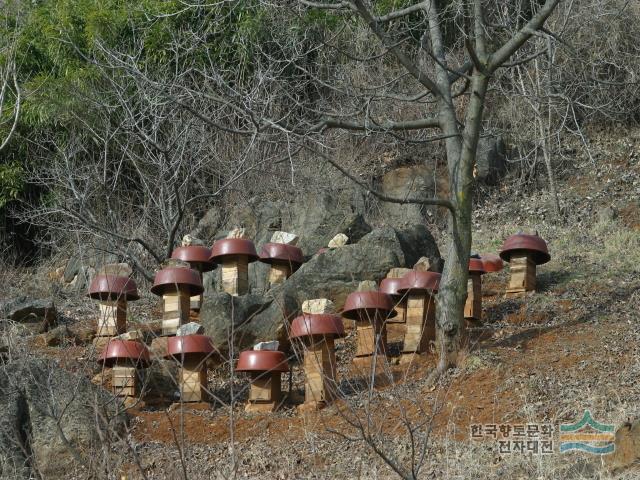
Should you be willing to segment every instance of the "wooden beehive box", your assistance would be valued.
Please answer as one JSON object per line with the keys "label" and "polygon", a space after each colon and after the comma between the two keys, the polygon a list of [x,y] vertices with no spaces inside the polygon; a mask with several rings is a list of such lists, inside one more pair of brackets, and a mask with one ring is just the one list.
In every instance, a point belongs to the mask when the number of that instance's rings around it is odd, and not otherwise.
{"label": "wooden beehive box", "polygon": [[517,294],[535,290],[536,286],[536,265],[532,259],[530,254],[526,254],[516,255],[512,254],[510,260],[510,273],[511,275],[509,285],[507,289],[507,294]]}
{"label": "wooden beehive box", "polygon": [[100,301],[99,307],[100,315],[98,322],[98,328],[96,336],[114,336],[126,332],[126,301],[123,299],[116,301]]}
{"label": "wooden beehive box", "polygon": [[403,353],[423,353],[428,351],[429,342],[435,341],[435,302],[433,296],[429,294],[408,295],[407,302],[406,329],[403,345]]}

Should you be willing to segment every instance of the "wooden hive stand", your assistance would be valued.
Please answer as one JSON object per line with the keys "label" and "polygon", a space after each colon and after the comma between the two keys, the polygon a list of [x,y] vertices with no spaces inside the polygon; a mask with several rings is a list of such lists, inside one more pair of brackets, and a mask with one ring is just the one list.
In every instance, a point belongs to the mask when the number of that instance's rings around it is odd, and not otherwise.
{"label": "wooden hive stand", "polygon": [[208,382],[207,375],[207,360],[212,357],[215,353],[211,338],[205,335],[193,334],[194,335],[175,336],[168,339],[166,357],[172,359],[178,363],[180,367],[180,374],[178,379],[180,396],[180,401],[184,403],[207,402],[209,398],[207,387]]}
{"label": "wooden hive stand", "polygon": [[304,354],[305,392],[305,400],[301,410],[319,410],[334,400],[338,396],[337,375],[337,369],[334,338],[344,337],[345,333],[343,322],[339,315],[331,314],[315,314],[305,313],[293,320],[291,328],[291,339],[298,339],[302,342]]}
{"label": "wooden hive stand", "polygon": [[467,285],[467,298],[464,310],[464,318],[471,323],[479,323],[482,319],[482,275],[486,273],[484,268],[483,261],[479,258],[471,258],[469,264],[469,275]]}
{"label": "wooden hive stand", "polygon": [[249,292],[249,288],[248,265],[259,258],[256,252],[255,247],[252,241],[244,238],[226,238],[215,242],[211,249],[211,255],[210,260],[215,263],[221,265],[221,282],[222,290],[227,293],[234,296],[243,295]]}
{"label": "wooden hive stand", "polygon": [[435,296],[438,290],[440,278],[440,274],[435,272],[413,270],[403,277],[403,283],[398,292],[407,296],[406,329],[402,350],[401,363],[409,363],[413,361],[415,356],[428,353],[431,342],[435,342],[436,335],[435,316],[436,309]]}
{"label": "wooden hive stand", "polygon": [[508,287],[506,291],[507,296],[520,296],[536,289],[536,266],[546,263],[551,259],[546,242],[536,234],[532,235],[530,234],[518,233],[507,238],[504,243],[499,256],[505,261],[510,262],[510,271],[511,275]]}
{"label": "wooden hive stand", "polygon": [[[199,273],[201,284],[203,279],[203,273],[210,271],[216,268],[216,264],[210,261],[211,249],[201,245],[184,245],[175,249],[172,253],[171,258],[179,261],[187,262],[191,269]],[[203,301],[203,293],[201,293],[190,297],[190,310],[194,312],[199,312]]]}
{"label": "wooden hive stand", "polygon": [[163,308],[162,331],[162,336],[172,336],[176,334],[178,328],[182,325],[190,321],[190,315],[191,297],[195,295],[199,295],[204,291],[200,274],[196,271],[190,268],[182,267],[167,267],[157,272],[155,276],[154,283],[151,289],[152,293],[162,296]]}
{"label": "wooden hive stand", "polygon": [[508,287],[506,291],[507,294],[514,295],[522,294],[531,291],[535,291],[536,287],[536,266],[530,254],[522,254],[518,255],[511,255],[510,260],[510,278]]}
{"label": "wooden hive stand", "polygon": [[190,288],[178,286],[175,291],[168,291],[162,295],[163,308],[162,327],[162,336],[172,336],[176,334],[178,328],[182,325],[190,321],[191,297]]}
{"label": "wooden hive stand", "polygon": [[148,366],[150,362],[149,351],[143,343],[137,341],[113,339],[108,344],[99,357],[98,362],[102,363],[104,367],[112,369],[112,390],[114,394],[123,400],[126,406],[130,406],[137,401],[140,393],[139,388],[139,383],[138,368],[143,368]]}
{"label": "wooden hive stand", "polygon": [[406,331],[402,350],[403,354],[426,353],[428,350],[430,342],[435,341],[435,300],[432,294],[409,294],[407,300],[407,310]]}
{"label": "wooden hive stand", "polygon": [[370,379],[373,375],[374,385],[382,385],[387,383],[382,376],[387,365],[387,353],[388,355],[386,320],[396,315],[391,297],[385,293],[377,291],[358,291],[350,294],[346,299],[342,314],[344,318],[356,321],[356,352],[353,362],[354,366],[364,378]]}
{"label": "wooden hive stand", "polygon": [[289,371],[288,362],[283,352],[266,350],[251,350],[241,352],[235,371],[249,373],[251,382],[248,402],[245,408],[246,412],[267,413],[276,411],[282,403],[281,382],[281,373]]}
{"label": "wooden hive stand", "polygon": [[282,243],[266,243],[262,248],[260,254],[260,261],[271,265],[269,276],[269,282],[270,286],[282,283],[295,271],[298,269],[303,262],[303,257],[302,250],[298,247],[293,245]]}
{"label": "wooden hive stand", "polygon": [[407,300],[405,295],[401,295],[398,291],[402,284],[402,277],[412,270],[405,268],[393,268],[388,273],[385,279],[382,280],[380,284],[380,291],[391,296],[394,301],[394,308],[397,314],[395,317],[387,319],[387,323],[394,324],[396,323],[401,324],[406,324],[406,318]]}
{"label": "wooden hive stand", "polygon": [[117,300],[101,300],[99,305],[100,313],[98,321],[98,327],[96,336],[115,336],[124,333],[126,330],[127,305],[126,300],[122,299]]}
{"label": "wooden hive stand", "polygon": [[88,296],[99,301],[99,314],[96,337],[112,337],[126,332],[127,310],[127,302],[139,299],[137,287],[134,281],[130,277],[108,274],[102,274],[94,276],[89,288]]}

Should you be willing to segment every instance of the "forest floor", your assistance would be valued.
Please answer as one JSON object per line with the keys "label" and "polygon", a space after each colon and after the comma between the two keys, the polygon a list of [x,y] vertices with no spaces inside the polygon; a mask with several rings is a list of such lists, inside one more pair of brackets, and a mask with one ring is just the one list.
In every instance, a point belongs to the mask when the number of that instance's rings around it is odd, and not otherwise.
{"label": "forest floor", "polygon": [[[131,478],[161,478],[219,478],[398,478],[392,467],[424,479],[547,479],[638,478],[640,471],[633,468],[611,473],[611,457],[577,453],[560,453],[559,425],[578,422],[588,410],[596,421],[618,427],[630,419],[640,419],[640,257],[640,131],[636,131],[614,140],[607,134],[592,134],[591,158],[573,159],[570,174],[557,179],[565,221],[554,221],[547,191],[521,192],[514,185],[495,188],[478,203],[474,217],[474,250],[482,253],[497,252],[504,238],[518,230],[537,231],[548,243],[552,261],[538,268],[537,291],[520,298],[504,297],[509,268],[483,277],[483,324],[470,332],[470,345],[457,368],[442,378],[436,386],[429,386],[425,380],[435,361],[429,355],[409,365],[389,365],[381,375],[393,380],[369,393],[350,366],[355,337],[352,333],[338,344],[339,379],[344,398],[324,410],[302,414],[296,411],[304,384],[300,367],[293,368],[292,391],[280,411],[266,416],[243,412],[248,380],[239,377],[230,379],[227,365],[209,372],[213,394],[222,400],[207,408],[142,406],[131,410],[130,439],[138,458],[122,454],[121,476]],[[42,353],[59,357],[82,358],[81,347],[48,347]],[[530,451],[514,451],[522,440],[527,440]],[[533,452],[548,440],[549,453]],[[231,407],[224,400],[233,397],[231,388],[239,401]],[[483,428],[482,439],[473,437],[478,426]],[[283,375],[283,391],[289,392],[287,375]],[[500,427],[510,429],[508,437],[500,434]],[[487,434],[494,424],[498,434]]]}

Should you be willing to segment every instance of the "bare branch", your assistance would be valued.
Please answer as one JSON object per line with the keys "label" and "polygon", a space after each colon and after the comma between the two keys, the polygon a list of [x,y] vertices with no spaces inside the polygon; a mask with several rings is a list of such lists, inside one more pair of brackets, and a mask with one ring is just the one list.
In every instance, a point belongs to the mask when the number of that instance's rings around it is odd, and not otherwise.
{"label": "bare branch", "polygon": [[355,0],[354,3],[357,10],[360,15],[380,41],[388,48],[402,65],[413,77],[430,91],[436,97],[443,95],[438,87],[425,72],[421,71],[414,62],[405,55],[398,47],[393,45],[382,30],[376,20],[365,6],[362,0]]}
{"label": "bare branch", "polygon": [[424,119],[401,121],[397,122],[388,120],[381,123],[377,123],[369,124],[368,122],[364,123],[350,120],[326,119],[312,126],[309,130],[313,132],[317,131],[321,131],[327,128],[338,128],[347,130],[366,131],[377,132],[382,133],[392,131],[401,131],[422,129],[429,128],[440,128],[440,124],[438,118],[424,118]]}
{"label": "bare branch", "polygon": [[489,56],[487,68],[490,73],[493,72],[504,63],[537,31],[541,29],[548,17],[552,14],[556,7],[560,2],[560,0],[547,0],[545,3],[524,27],[518,32],[514,36],[495,52]]}
{"label": "bare branch", "polygon": [[373,189],[368,185],[357,178],[328,156],[320,152],[311,149],[305,146],[306,149],[321,157],[353,182],[365,190],[367,193],[372,195],[382,201],[391,203],[402,204],[413,204],[438,206],[446,208],[453,213],[454,211],[454,205],[449,201],[444,199],[434,198],[419,199],[415,198],[397,198],[388,196],[378,191]]}

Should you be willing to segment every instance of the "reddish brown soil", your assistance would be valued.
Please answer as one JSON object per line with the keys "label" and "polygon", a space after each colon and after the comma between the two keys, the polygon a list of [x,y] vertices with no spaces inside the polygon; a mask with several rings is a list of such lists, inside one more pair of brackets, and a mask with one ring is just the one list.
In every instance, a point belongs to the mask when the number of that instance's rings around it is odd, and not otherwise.
{"label": "reddish brown soil", "polygon": [[[137,419],[134,435],[138,441],[154,441],[166,443],[174,443],[176,438],[180,439],[183,435],[193,443],[203,443],[210,444],[231,441],[230,419],[229,415],[220,415],[212,417],[206,414],[162,410],[160,411],[135,411],[131,412]],[[258,415],[250,418],[235,418],[233,425],[234,441],[241,441],[262,434],[279,437],[284,435],[288,438],[298,438],[302,431],[302,419],[298,417],[288,418],[269,415]]]}

